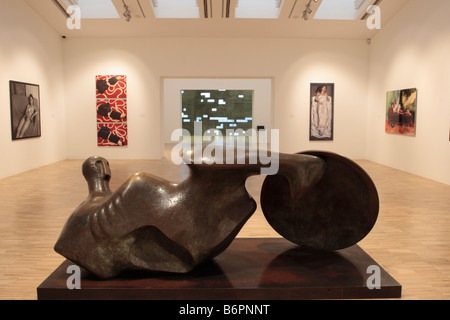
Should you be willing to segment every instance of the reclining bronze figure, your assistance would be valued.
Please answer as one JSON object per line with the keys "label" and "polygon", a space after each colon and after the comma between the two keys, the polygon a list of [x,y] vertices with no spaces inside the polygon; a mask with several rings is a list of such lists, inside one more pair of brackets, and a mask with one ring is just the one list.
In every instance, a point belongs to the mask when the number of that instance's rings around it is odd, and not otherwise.
{"label": "reclining bronze figure", "polygon": [[[127,270],[143,270],[155,272],[187,273],[203,262],[214,258],[227,248],[256,209],[256,203],[245,189],[245,181],[250,176],[260,174],[260,169],[265,166],[259,159],[253,164],[248,161],[243,164],[211,164],[211,159],[203,158],[201,163],[186,162],[190,170],[189,176],[178,185],[147,173],[135,173],[115,191],[111,191],[109,185],[111,174],[108,161],[100,157],[90,157],[83,163],[82,171],[88,185],[89,194],[68,219],[55,246],[55,251],[100,278],[112,278]],[[320,249],[334,250],[353,245],[366,236],[375,223],[378,212],[378,199],[375,187],[365,172],[351,161],[340,156],[328,153],[281,154],[277,156],[279,168],[277,175],[267,177],[264,183],[261,196],[262,209],[269,223],[285,238],[297,244]],[[192,159],[193,151],[189,150],[182,155],[186,159]],[[243,154],[246,161],[251,157],[249,150]],[[349,194],[340,199],[345,192]]]}

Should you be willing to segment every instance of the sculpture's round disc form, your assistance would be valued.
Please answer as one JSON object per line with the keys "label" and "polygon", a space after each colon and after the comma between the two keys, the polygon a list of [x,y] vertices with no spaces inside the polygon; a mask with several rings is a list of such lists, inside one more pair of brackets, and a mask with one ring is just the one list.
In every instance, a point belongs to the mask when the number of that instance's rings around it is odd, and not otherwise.
{"label": "sculpture's round disc form", "polygon": [[327,165],[323,177],[316,184],[312,186],[304,193],[296,195],[292,199],[287,179],[282,175],[266,176],[261,192],[261,204],[264,215],[271,226],[282,236],[293,243],[315,249],[330,250],[340,250],[351,246],[359,242],[371,231],[378,217],[379,205],[378,193],[372,180],[362,168],[352,161],[336,154],[324,152],[311,151],[302,153],[319,157],[325,161]]}

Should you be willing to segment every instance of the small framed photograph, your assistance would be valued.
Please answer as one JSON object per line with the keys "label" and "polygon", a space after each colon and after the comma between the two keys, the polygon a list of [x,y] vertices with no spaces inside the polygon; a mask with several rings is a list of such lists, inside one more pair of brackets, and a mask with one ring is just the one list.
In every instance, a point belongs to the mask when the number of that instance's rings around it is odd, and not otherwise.
{"label": "small framed photograph", "polygon": [[40,103],[40,93],[39,86],[40,85],[14,81],[10,81],[11,122],[12,140],[40,137],[41,136]]}

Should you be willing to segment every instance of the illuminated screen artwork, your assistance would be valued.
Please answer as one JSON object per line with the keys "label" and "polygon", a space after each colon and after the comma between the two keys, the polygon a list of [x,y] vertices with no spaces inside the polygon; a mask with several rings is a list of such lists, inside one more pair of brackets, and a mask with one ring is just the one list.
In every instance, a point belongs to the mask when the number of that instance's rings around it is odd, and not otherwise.
{"label": "illuminated screen artwork", "polygon": [[128,134],[127,121],[127,77],[123,75],[107,75],[105,76],[96,76],[96,99],[97,121],[97,140],[98,146],[126,146],[128,143],[127,132]]}
{"label": "illuminated screen artwork", "polygon": [[[217,136],[250,136],[252,131],[253,118],[252,114],[253,106],[253,90],[181,90],[182,101],[181,114],[182,128],[188,131],[191,137],[200,135]],[[198,126],[201,124],[201,132]]]}

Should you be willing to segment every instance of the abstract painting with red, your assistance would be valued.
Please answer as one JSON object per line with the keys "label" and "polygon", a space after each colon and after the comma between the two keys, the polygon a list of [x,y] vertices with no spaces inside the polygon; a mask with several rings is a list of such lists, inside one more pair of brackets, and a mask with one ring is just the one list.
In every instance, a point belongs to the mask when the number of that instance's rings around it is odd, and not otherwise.
{"label": "abstract painting with red", "polygon": [[102,99],[97,99],[97,122],[103,123],[104,122],[126,122],[127,116],[127,100],[123,99],[110,100]]}
{"label": "abstract painting with red", "polygon": [[96,78],[96,99],[97,121],[97,142],[98,146],[125,146],[128,144],[127,117],[127,77],[124,75],[98,75]]}
{"label": "abstract painting with red", "polygon": [[127,99],[127,77],[124,75],[97,75],[96,78],[96,85],[97,93],[96,95],[97,99]]}
{"label": "abstract painting with red", "polygon": [[98,141],[98,146],[125,146],[128,144],[127,133],[127,123],[97,123]]}

